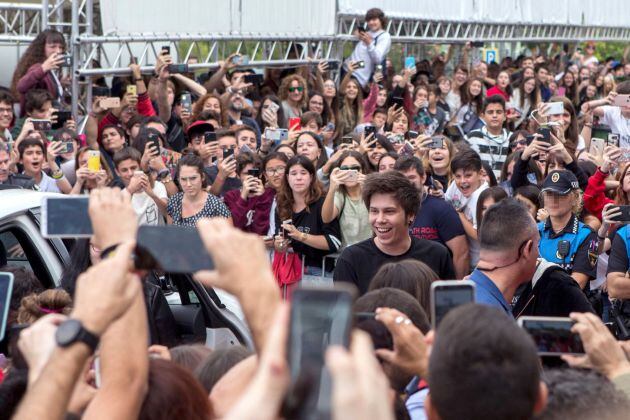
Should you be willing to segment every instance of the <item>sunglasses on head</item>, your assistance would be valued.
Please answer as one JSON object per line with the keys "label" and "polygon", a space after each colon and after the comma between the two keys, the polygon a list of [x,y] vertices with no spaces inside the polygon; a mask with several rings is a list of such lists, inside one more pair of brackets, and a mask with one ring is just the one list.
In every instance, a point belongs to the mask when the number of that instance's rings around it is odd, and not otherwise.
{"label": "sunglasses on head", "polygon": [[287,90],[292,93],[296,91],[301,92],[305,89],[301,86],[297,86],[299,87],[291,87]]}

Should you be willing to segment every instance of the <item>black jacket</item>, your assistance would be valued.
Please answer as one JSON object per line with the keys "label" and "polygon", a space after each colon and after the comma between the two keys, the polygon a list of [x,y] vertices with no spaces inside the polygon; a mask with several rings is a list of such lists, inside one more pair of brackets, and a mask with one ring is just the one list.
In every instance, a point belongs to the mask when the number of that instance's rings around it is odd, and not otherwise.
{"label": "black jacket", "polygon": [[158,344],[170,347],[176,346],[178,343],[175,319],[166,299],[160,287],[156,285],[151,281],[143,281],[143,288],[147,312],[149,335],[151,344]]}
{"label": "black jacket", "polygon": [[526,286],[524,290],[520,295],[513,308],[513,314],[516,318],[523,315],[536,316],[549,316],[566,317],[572,312],[595,312],[586,296],[572,277],[559,266],[543,261],[539,267],[536,274],[533,289],[531,280]]}

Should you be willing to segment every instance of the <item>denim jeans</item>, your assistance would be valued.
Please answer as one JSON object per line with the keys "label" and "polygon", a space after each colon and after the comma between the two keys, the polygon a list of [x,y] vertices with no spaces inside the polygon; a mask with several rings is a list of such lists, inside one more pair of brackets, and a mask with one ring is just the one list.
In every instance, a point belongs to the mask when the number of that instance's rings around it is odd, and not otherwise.
{"label": "denim jeans", "polygon": [[301,285],[306,286],[332,286],[333,282],[332,278],[333,274],[330,272],[324,272],[323,277],[322,274],[323,272],[321,267],[305,266],[304,269],[304,274],[301,281]]}

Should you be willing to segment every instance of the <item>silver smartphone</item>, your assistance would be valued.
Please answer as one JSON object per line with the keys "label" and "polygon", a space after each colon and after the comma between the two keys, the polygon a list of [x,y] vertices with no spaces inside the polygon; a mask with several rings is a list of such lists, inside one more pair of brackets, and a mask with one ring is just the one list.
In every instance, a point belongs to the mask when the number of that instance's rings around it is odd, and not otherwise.
{"label": "silver smartphone", "polygon": [[431,317],[433,330],[437,328],[442,320],[448,312],[457,307],[469,303],[474,303],[475,299],[475,283],[467,280],[449,280],[445,281],[434,281],[431,285]]}

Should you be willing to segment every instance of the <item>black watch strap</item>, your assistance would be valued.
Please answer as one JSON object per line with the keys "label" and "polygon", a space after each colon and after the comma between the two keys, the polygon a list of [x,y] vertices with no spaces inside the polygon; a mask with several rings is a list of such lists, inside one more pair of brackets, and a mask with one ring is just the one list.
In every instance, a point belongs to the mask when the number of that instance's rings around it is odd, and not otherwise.
{"label": "black watch strap", "polygon": [[91,352],[95,352],[100,340],[98,336],[85,329],[80,321],[76,319],[69,319],[60,324],[56,332],[56,342],[61,347],[68,347],[78,342],[86,344],[91,350]]}

